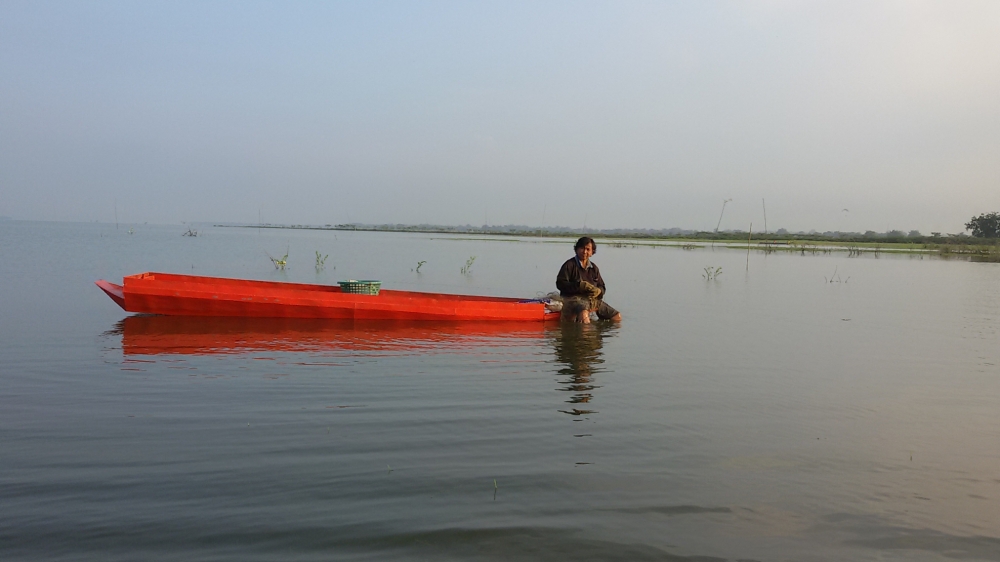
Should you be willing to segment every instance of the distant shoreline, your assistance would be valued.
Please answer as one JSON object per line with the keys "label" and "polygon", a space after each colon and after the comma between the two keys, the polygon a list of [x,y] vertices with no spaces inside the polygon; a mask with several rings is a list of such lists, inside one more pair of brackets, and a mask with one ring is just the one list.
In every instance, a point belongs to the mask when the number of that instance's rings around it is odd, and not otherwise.
{"label": "distant shoreline", "polygon": [[983,261],[1000,261],[1000,240],[976,238],[962,234],[954,235],[911,236],[906,234],[880,233],[767,233],[732,231],[708,232],[671,229],[658,231],[613,229],[609,230],[578,230],[565,228],[491,227],[453,227],[434,225],[360,225],[350,224],[328,225],[215,224],[214,227],[229,228],[385,232],[489,236],[566,238],[571,239],[586,235],[601,239],[611,247],[670,246],[691,249],[712,245],[737,249],[750,249],[767,253],[778,252],[815,253],[847,252],[851,255],[891,253],[919,253],[966,257]]}
{"label": "distant shoreline", "polygon": [[589,236],[610,239],[690,241],[751,241],[776,243],[787,242],[805,243],[812,242],[851,245],[883,245],[892,244],[910,246],[932,244],[982,245],[989,246],[1000,244],[1000,239],[976,238],[962,234],[952,235],[910,236],[905,234],[837,232],[833,233],[801,232],[791,233],[786,231],[749,233],[745,231],[733,230],[714,232],[674,229],[653,230],[629,229],[572,229],[561,227],[547,227],[539,228],[502,226],[490,227],[427,225],[363,225],[359,224],[317,225],[268,224],[213,224],[214,227],[229,228],[354,231],[503,236],[575,238],[581,236]]}

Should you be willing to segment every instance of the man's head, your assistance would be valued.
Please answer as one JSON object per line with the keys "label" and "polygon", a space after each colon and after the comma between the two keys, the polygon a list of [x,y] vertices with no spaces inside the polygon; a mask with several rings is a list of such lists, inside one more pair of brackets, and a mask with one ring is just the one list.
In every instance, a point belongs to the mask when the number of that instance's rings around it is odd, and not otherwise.
{"label": "man's head", "polygon": [[575,249],[579,250],[579,249],[583,248],[589,244],[591,247],[591,255],[596,254],[596,242],[590,237],[585,236],[578,239],[575,245]]}

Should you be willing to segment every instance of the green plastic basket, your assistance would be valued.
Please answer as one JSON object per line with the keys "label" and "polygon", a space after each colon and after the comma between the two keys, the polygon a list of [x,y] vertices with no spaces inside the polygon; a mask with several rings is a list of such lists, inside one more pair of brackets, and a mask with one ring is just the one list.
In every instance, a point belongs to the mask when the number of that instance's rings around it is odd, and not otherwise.
{"label": "green plastic basket", "polygon": [[377,280],[350,280],[338,282],[342,292],[347,293],[356,294],[377,295],[379,294],[381,282]]}

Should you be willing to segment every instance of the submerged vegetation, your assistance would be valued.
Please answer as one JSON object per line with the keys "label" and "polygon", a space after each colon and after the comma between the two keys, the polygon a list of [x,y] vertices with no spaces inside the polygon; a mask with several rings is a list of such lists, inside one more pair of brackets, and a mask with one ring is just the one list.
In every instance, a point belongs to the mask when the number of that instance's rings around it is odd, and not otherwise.
{"label": "submerged vegetation", "polygon": [[712,281],[717,279],[722,272],[722,267],[713,267],[709,266],[704,268],[704,272],[702,276],[708,281]]}
{"label": "submerged vegetation", "polygon": [[471,269],[474,262],[477,256],[471,256],[466,262],[464,266],[460,270],[463,275],[467,275],[471,273]]}
{"label": "submerged vegetation", "polygon": [[275,258],[269,254],[267,254],[269,259],[271,260],[274,265],[276,269],[284,270],[287,263],[287,259],[289,254],[286,249],[286,253],[280,258]]}
{"label": "submerged vegetation", "polygon": [[315,260],[316,258],[315,267],[316,271],[319,272],[325,269],[325,262],[329,255],[321,255],[320,251],[315,251]]}
{"label": "submerged vegetation", "polygon": [[835,267],[834,271],[829,278],[824,277],[827,283],[845,283],[845,284],[849,281],[850,277],[846,279],[842,279],[837,272],[838,268]]}

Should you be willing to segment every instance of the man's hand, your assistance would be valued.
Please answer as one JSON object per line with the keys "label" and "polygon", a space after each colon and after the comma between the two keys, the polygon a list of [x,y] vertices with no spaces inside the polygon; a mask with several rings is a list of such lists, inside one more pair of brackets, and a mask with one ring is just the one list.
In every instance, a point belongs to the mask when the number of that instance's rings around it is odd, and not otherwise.
{"label": "man's hand", "polygon": [[580,281],[580,292],[583,294],[588,296],[589,298],[596,299],[600,296],[601,292],[600,288],[587,281]]}

